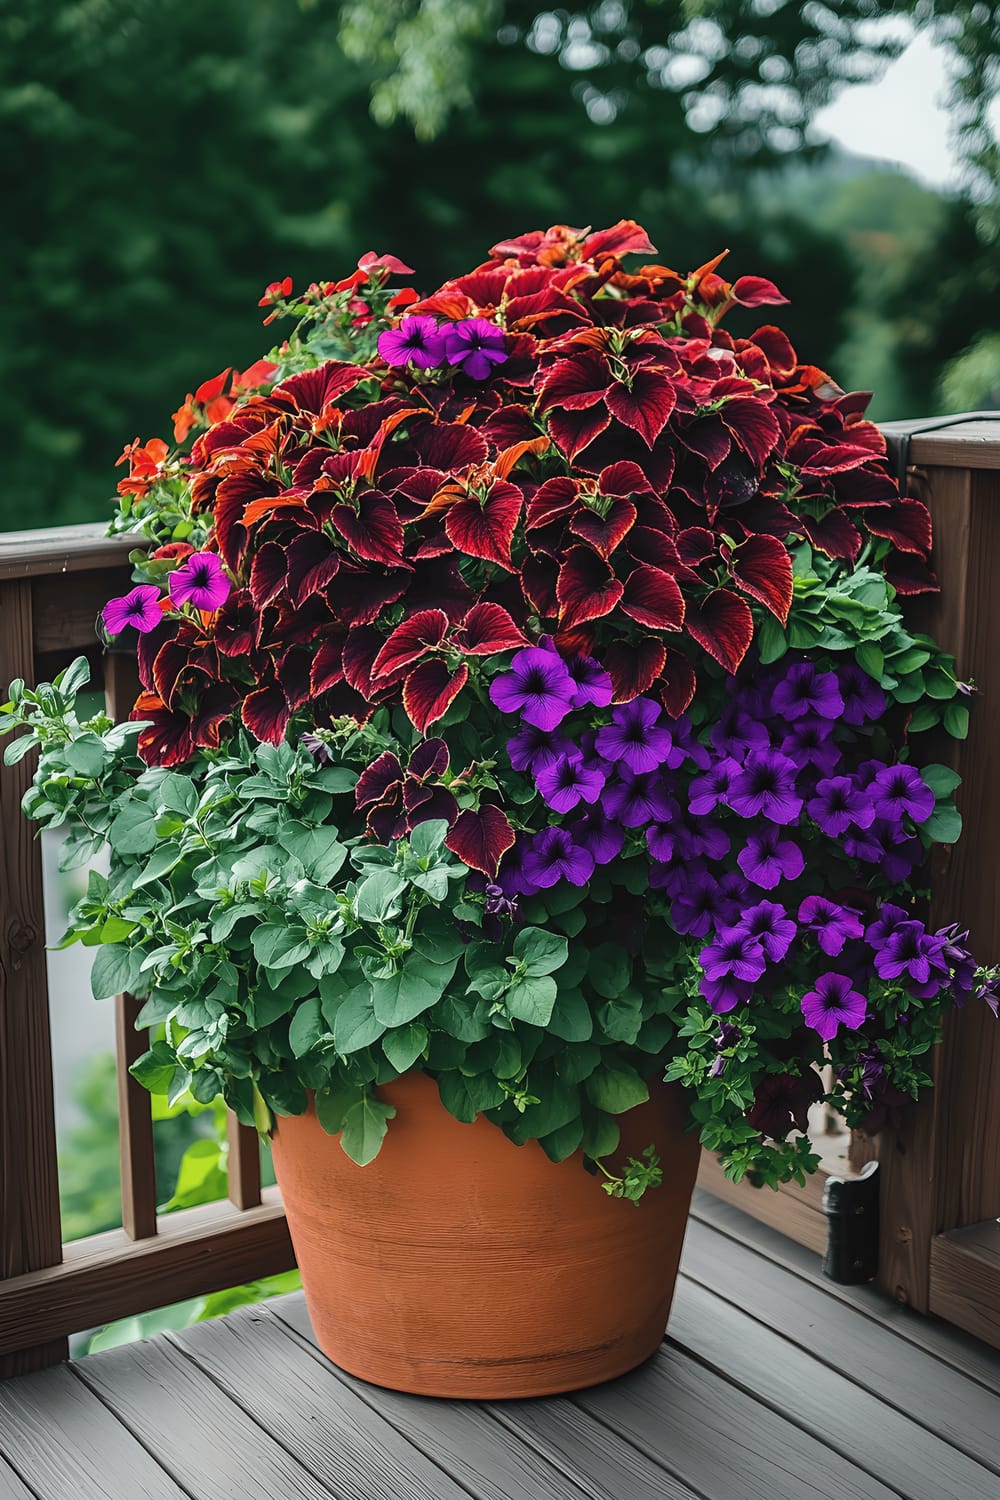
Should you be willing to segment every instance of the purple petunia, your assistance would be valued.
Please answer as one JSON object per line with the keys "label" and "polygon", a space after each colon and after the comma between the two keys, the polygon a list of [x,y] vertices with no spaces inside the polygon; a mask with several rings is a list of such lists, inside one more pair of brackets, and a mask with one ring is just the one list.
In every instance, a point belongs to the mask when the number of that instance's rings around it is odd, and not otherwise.
{"label": "purple petunia", "polygon": [[595,810],[571,826],[570,831],[576,843],[590,854],[598,866],[610,863],[620,855],[624,846],[625,835],[622,827],[607,817],[599,810]]}
{"label": "purple petunia", "polygon": [[[944,956],[945,940],[938,934],[928,934],[922,922],[910,920],[898,924],[886,939],[875,956],[875,969],[881,979],[889,980],[906,978],[921,987],[931,982],[933,973],[948,977],[948,965]],[[934,991],[940,988],[942,980]]]}
{"label": "purple petunia", "polygon": [[693,780],[689,790],[689,810],[692,815],[700,818],[711,814],[720,803],[725,804],[733,779],[742,771],[739,762],[732,757],[726,756],[710,767],[706,774]]}
{"label": "purple petunia", "polygon": [[562,659],[550,652],[537,647],[529,647],[518,652],[513,658],[510,671],[494,679],[488,693],[495,706],[505,713],[519,713],[526,723],[544,731],[553,731],[570,710],[575,687]]}
{"label": "purple petunia", "polygon": [[565,660],[566,668],[575,686],[575,690],[571,706],[576,709],[588,705],[604,708],[610,704],[613,696],[613,685],[610,677],[593,657],[577,656]]}
{"label": "purple petunia", "polygon": [[231,593],[231,583],[224,571],[221,559],[214,553],[195,553],[187,558],[183,565],[172,572],[169,578],[169,591],[172,602],[178,606],[189,603],[199,610],[211,612],[221,607]]}
{"label": "purple petunia", "polygon": [[742,773],[733,780],[728,796],[729,804],[739,816],[748,819],[762,816],[775,824],[786,825],[796,821],[802,809],[802,799],[795,792],[796,765],[788,757],[773,751],[759,751],[748,754]]}
{"label": "purple petunia", "polygon": [[737,856],[737,863],[749,881],[765,890],[773,890],[783,879],[796,880],[804,869],[805,863],[803,852],[794,841],[782,838],[780,829],[775,825],[750,836],[745,847]]}
{"label": "purple petunia", "polygon": [[819,672],[813,662],[800,662],[789,667],[782,680],[778,682],[772,693],[771,705],[774,715],[787,720],[795,720],[808,715],[814,715],[831,721],[843,716],[844,704],[836,675],[832,672]]}
{"label": "purple petunia", "polygon": [[737,927],[723,930],[699,955],[704,974],[708,980],[720,980],[727,977],[752,983],[762,976],[767,966],[762,941]]}
{"label": "purple petunia", "polygon": [[817,894],[804,899],[799,906],[798,921],[813,933],[821,950],[829,956],[838,956],[848,940],[860,938],[864,930],[860,914],[853,909],[843,906]]}
{"label": "purple petunia", "polygon": [[714,876],[704,869],[691,871],[679,869],[670,873],[672,877],[666,887],[671,899],[671,922],[675,930],[683,935],[706,938],[716,924],[716,920],[726,921],[731,912],[731,902]]}
{"label": "purple petunia", "polygon": [[589,851],[574,841],[568,829],[552,827],[535,836],[524,856],[523,867],[525,882],[537,888],[550,888],[563,878],[575,886],[583,886],[593,874],[596,862]]}
{"label": "purple petunia", "polygon": [[672,736],[669,728],[659,723],[662,711],[659,705],[647,698],[639,697],[626,704],[616,706],[612,713],[612,723],[603,727],[596,734],[596,749],[608,761],[621,762],[632,772],[639,774],[653,771],[666,761],[672,747]]}
{"label": "purple petunia", "polygon": [[907,814],[917,823],[925,822],[935,810],[935,794],[924,781],[915,767],[905,764],[898,764],[881,769],[874,778],[872,788],[877,816],[899,822]]}
{"label": "purple petunia", "polygon": [[843,834],[852,826],[862,829],[870,828],[875,816],[874,804],[870,793],[864,792],[849,776],[840,776],[820,780],[817,784],[814,797],[807,804],[807,812],[827,836],[836,838]]}
{"label": "purple petunia", "polygon": [[115,637],[130,626],[142,634],[151,632],[161,624],[163,619],[160,590],[153,585],[139,585],[126,595],[109,600],[102,612],[104,624],[109,634]]}
{"label": "purple petunia", "polygon": [[605,785],[606,778],[601,772],[587,767],[582,756],[578,751],[560,757],[552,764],[539,769],[535,776],[536,786],[547,805],[557,812],[566,813],[572,810],[581,800],[592,804],[598,799]]}
{"label": "purple petunia", "polygon": [[879,907],[878,917],[866,928],[864,935],[866,941],[876,952],[883,947],[891,935],[903,924],[913,919],[912,913],[894,904],[886,902]]}
{"label": "purple petunia", "polygon": [[443,363],[446,352],[446,342],[433,317],[415,315],[403,319],[398,327],[386,330],[378,338],[378,353],[389,366],[399,367],[411,364],[418,369],[424,370],[436,367]]}
{"label": "purple petunia", "polygon": [[508,357],[505,346],[506,338],[504,331],[495,324],[481,318],[473,318],[454,323],[443,326],[444,353],[449,364],[459,367],[465,374],[476,380],[485,380],[491,373],[494,366],[504,363]]}
{"label": "purple petunia", "polygon": [[847,976],[836,973],[826,973],[817,978],[814,988],[802,997],[801,1010],[806,1023],[825,1041],[832,1040],[841,1025],[850,1030],[857,1030],[865,1021],[867,1014],[867,999],[852,987],[851,981]]}
{"label": "purple petunia", "polygon": [[847,725],[858,726],[868,721],[876,721],[885,714],[887,701],[885,695],[869,675],[855,663],[851,662],[837,671],[838,680],[844,703],[843,720]]}
{"label": "purple petunia", "polygon": [[811,716],[796,721],[781,741],[780,750],[800,767],[811,766],[820,776],[829,776],[837,767],[842,759],[841,751],[833,739],[830,721]]}
{"label": "purple petunia", "polygon": [[750,751],[767,749],[771,743],[766,727],[734,702],[726,708],[711,732],[710,738],[713,746],[719,753],[741,757]]}
{"label": "purple petunia", "polygon": [[623,763],[618,770],[618,779],[607,785],[601,803],[606,814],[630,828],[643,827],[652,822],[670,821],[676,810],[659,777],[654,774],[635,774]]}
{"label": "purple petunia", "polygon": [[673,858],[676,841],[674,825],[672,822],[656,822],[648,826],[645,831],[646,843],[651,856],[656,862],[667,863]]}
{"label": "purple petunia", "polygon": [[788,915],[786,909],[780,904],[762,900],[745,911],[737,925],[737,930],[744,931],[760,942],[766,959],[770,963],[778,963],[785,957],[797,934],[796,924]]}
{"label": "purple petunia", "polygon": [[537,775],[539,771],[555,764],[563,756],[572,752],[572,746],[568,740],[529,724],[524,726],[507,743],[507,752],[515,770]]}
{"label": "purple petunia", "polygon": [[752,985],[747,982],[727,977],[717,980],[711,980],[703,976],[699,983],[700,992],[714,1014],[726,1014],[732,1011],[736,1006],[749,1000],[752,994]]}

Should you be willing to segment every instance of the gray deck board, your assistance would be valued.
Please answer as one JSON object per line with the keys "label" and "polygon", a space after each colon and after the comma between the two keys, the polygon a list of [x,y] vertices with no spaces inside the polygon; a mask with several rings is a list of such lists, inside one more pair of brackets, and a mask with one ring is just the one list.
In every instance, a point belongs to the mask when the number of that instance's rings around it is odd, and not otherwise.
{"label": "gray deck board", "polygon": [[951,1328],[916,1316],[866,1288],[839,1288],[823,1280],[815,1257],[730,1207],[699,1193],[690,1226],[668,1339],[649,1363],[621,1380],[571,1396],[529,1402],[463,1403],[417,1398],[366,1385],[332,1366],[317,1349],[302,1296],[284,1297],[221,1319],[0,1385],[0,1500],[409,1500],[995,1500],[1000,1494],[1000,1356]]}

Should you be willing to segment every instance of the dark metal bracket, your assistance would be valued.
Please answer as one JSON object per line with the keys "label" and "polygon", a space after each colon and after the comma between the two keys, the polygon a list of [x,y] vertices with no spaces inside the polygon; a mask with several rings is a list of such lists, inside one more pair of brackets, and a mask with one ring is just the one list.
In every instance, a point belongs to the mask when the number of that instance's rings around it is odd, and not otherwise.
{"label": "dark metal bracket", "polygon": [[828,1177],[823,1195],[822,1207],[827,1220],[827,1247],[822,1268],[828,1278],[841,1284],[860,1284],[871,1280],[877,1275],[879,1254],[879,1162],[873,1161],[866,1164],[856,1178]]}

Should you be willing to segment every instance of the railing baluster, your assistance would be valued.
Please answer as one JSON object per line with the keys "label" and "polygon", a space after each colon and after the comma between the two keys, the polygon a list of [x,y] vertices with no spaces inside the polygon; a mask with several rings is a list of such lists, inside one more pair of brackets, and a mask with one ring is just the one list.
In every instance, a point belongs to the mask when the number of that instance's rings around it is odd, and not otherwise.
{"label": "railing baluster", "polygon": [[256,1129],[241,1125],[234,1113],[229,1110],[227,1118],[228,1160],[228,1195],[231,1202],[242,1211],[256,1207],[261,1203],[260,1143]]}
{"label": "railing baluster", "polygon": [[[145,1035],[136,1032],[134,1023],[140,1007],[131,995],[121,995],[116,998],[116,1064],[119,1110],[120,1175],[122,1200],[122,1224],[127,1235],[133,1239],[147,1238],[157,1233],[155,1157],[150,1094],[128,1073],[129,1065],[146,1049]],[[131,655],[112,653],[104,659],[104,685],[108,712],[114,719],[122,719],[129,713],[140,687],[136,662]]]}
{"label": "railing baluster", "polygon": [[[31,779],[34,757],[30,756],[18,765],[0,770],[0,1227],[0,1277],[5,1278],[59,1264],[62,1256],[52,1069],[40,842],[20,812],[20,800]],[[35,681],[31,580],[0,582],[0,683],[4,689],[14,677]],[[0,1357],[0,1377],[38,1369],[67,1357],[66,1339],[59,1338],[32,1345],[29,1326],[22,1351]]]}

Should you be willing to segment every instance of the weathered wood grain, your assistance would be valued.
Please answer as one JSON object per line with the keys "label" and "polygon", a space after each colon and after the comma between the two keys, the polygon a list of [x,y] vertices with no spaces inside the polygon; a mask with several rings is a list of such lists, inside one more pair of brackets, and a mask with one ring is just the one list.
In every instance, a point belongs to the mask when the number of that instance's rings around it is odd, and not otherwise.
{"label": "weathered wood grain", "polygon": [[991,1220],[936,1236],[931,1245],[930,1286],[930,1311],[952,1322],[995,1347],[1000,1348],[1000,1223]]}
{"label": "weathered wood grain", "polygon": [[[20,810],[20,801],[31,780],[36,757],[31,755],[14,767],[0,767],[0,1278],[16,1276],[60,1261],[61,1233],[58,1187],[40,843]],[[30,582],[0,582],[0,690],[17,677],[34,683],[34,650]],[[66,1357],[66,1345],[57,1335],[43,1334],[28,1311],[12,1354],[0,1358],[0,1377],[35,1369]]]}
{"label": "weathered wood grain", "polygon": [[697,1181],[699,1187],[819,1254],[824,1252],[827,1236],[826,1222],[818,1206],[804,1190],[784,1192],[754,1186],[746,1180],[736,1184],[726,1177],[716,1157],[703,1151]]}
{"label": "weathered wood grain", "polygon": [[182,1500],[184,1492],[137,1440],[69,1368],[59,1368],[0,1385],[0,1451],[27,1477],[36,1493],[44,1497],[71,1497],[75,1500],[109,1500],[109,1496],[132,1500]]}
{"label": "weathered wood grain", "polygon": [[22,1347],[25,1327],[32,1327],[38,1339],[56,1338],[67,1333],[290,1269],[296,1264],[278,1191],[267,1189],[260,1207],[243,1213],[225,1201],[174,1213],[160,1220],[160,1232],[155,1238],[130,1241],[123,1231],[113,1231],[67,1244],[63,1264],[0,1282],[0,1354]]}
{"label": "weathered wood grain", "polygon": [[261,1203],[261,1181],[260,1138],[255,1128],[242,1125],[232,1111],[227,1111],[227,1145],[228,1196],[233,1205],[242,1211],[256,1206]]}
{"label": "weathered wood grain", "polygon": [[[273,1500],[346,1500],[337,1490],[321,1482],[308,1468],[253,1420],[171,1342],[160,1337],[88,1357],[75,1367],[79,1376],[131,1430],[142,1434],[143,1442],[155,1459],[174,1476],[191,1500],[246,1500],[253,1495]],[[267,1379],[266,1366],[258,1368],[258,1378]]]}
{"label": "weathered wood grain", "polygon": [[31,1492],[14,1471],[4,1460],[0,1457],[0,1500],[36,1500]]}
{"label": "weathered wood grain", "polygon": [[95,642],[95,623],[100,611],[109,598],[128,592],[133,586],[130,566],[122,553],[119,566],[68,573],[46,573],[32,582],[32,591],[35,625],[35,648],[37,656],[60,653],[63,665],[67,665],[73,655],[92,648]]}
{"label": "weathered wood grain", "polygon": [[129,551],[143,543],[140,537],[107,537],[105,521],[96,521],[82,524],[0,534],[0,578],[27,578],[50,574],[64,574],[82,571],[99,571],[126,565]]}

